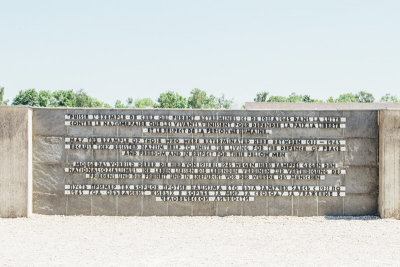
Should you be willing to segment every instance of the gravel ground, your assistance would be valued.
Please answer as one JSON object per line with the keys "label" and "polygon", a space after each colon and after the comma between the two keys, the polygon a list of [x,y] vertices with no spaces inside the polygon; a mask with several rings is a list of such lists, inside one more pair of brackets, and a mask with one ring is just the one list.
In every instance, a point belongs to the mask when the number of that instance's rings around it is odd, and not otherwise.
{"label": "gravel ground", "polygon": [[43,216],[35,215],[31,218],[7,219],[0,219],[0,265],[46,266],[51,265],[145,265],[149,266],[158,265],[188,265],[192,266],[203,265],[313,265],[335,266],[340,265],[378,266],[387,265],[400,266],[400,221],[388,219],[383,220],[376,217],[336,217],[332,218],[316,217],[301,218],[295,217],[83,217]]}

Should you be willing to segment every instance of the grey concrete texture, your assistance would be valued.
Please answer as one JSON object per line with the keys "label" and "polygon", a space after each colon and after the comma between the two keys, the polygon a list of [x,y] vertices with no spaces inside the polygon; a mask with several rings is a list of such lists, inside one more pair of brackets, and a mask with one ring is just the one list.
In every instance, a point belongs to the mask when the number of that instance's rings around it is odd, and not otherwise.
{"label": "grey concrete texture", "polygon": [[379,213],[382,218],[395,218],[400,219],[400,139],[400,111],[385,111],[379,111],[379,156],[380,154],[379,163]]}
{"label": "grey concrete texture", "polygon": [[[238,110],[232,111],[206,110],[98,109],[34,109],[33,143],[34,149],[33,158],[34,166],[34,212],[43,214],[144,216],[224,216],[233,215],[256,216],[279,216],[283,215],[296,216],[356,215],[369,215],[377,213],[378,167],[378,118],[377,111],[359,110],[314,110],[308,111],[272,110]],[[64,150],[64,140],[66,136],[77,137],[139,137],[143,136],[154,137],[203,137],[270,138],[274,139],[281,138],[342,139],[346,141],[347,152],[291,152],[286,158],[204,157],[183,157],[122,156],[119,150],[106,151],[96,150]],[[112,179],[86,179],[82,173],[74,174],[62,173],[62,169],[73,161],[94,161],[143,161],[174,162],[178,161],[193,162],[228,162],[232,161],[247,162],[338,162],[341,168],[346,169],[347,175],[327,175],[325,180],[208,180]],[[64,114],[124,114],[147,115],[209,115],[266,116],[324,116],[347,117],[346,129],[285,129],[273,130],[270,135],[189,134],[165,134],[143,133],[141,127],[108,126],[104,127],[90,126],[64,126]],[[346,186],[346,197],[256,197],[254,202],[157,202],[153,196],[63,196],[63,184],[78,184],[170,184],[269,185],[325,185]]]}
{"label": "grey concrete texture", "polygon": [[351,165],[374,166],[378,166],[378,142],[377,138],[348,138],[347,141],[347,150],[345,154],[345,158],[344,163],[346,165]]}
{"label": "grey concrete texture", "polygon": [[42,135],[47,136],[65,136],[67,133],[67,129],[64,124],[65,116],[67,113],[67,109],[49,109],[45,108],[41,109],[35,107],[33,110],[33,126],[32,124],[33,135],[38,136]]}
{"label": "grey concrete texture", "polygon": [[0,107],[0,217],[26,217],[30,215],[32,211],[32,110],[27,107]]}
{"label": "grey concrete texture", "polygon": [[41,136],[37,135],[33,137],[33,158],[35,162],[54,163],[65,162],[66,153],[64,148],[65,142],[63,137],[53,136]]}
{"label": "grey concrete texture", "polygon": [[377,215],[378,213],[378,204],[377,195],[369,194],[347,194],[345,198],[343,199],[344,201],[344,214],[342,215],[349,216],[356,216],[373,215]]}

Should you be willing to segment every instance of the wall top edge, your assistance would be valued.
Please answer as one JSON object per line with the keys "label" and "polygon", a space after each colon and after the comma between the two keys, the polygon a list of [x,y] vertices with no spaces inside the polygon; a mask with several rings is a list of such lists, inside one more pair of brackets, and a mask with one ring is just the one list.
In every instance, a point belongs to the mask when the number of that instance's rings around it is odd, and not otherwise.
{"label": "wall top edge", "polygon": [[166,108],[162,109],[156,108],[149,109],[121,108],[75,108],[53,107],[32,107],[33,110],[108,110],[131,111],[192,111],[207,112],[211,111],[216,112],[222,111],[224,112],[231,111],[235,112],[240,111],[246,112],[247,111],[368,111],[391,110],[400,110],[400,108],[371,108],[367,109],[357,108],[334,108],[320,109],[316,108],[302,109],[289,108],[269,109],[170,109]]}
{"label": "wall top edge", "polygon": [[0,106],[0,109],[34,109],[34,107],[30,106],[19,106],[15,105],[17,106]]}
{"label": "wall top edge", "polygon": [[92,108],[70,107],[43,107],[21,106],[0,106],[0,109],[25,109],[27,108],[33,110],[106,110],[141,111],[202,111],[215,111],[213,112],[222,111],[269,111],[370,111],[389,110],[400,111],[400,106],[398,107],[369,108],[355,107],[354,108],[348,107],[344,107],[332,108],[334,107],[326,108],[311,108],[313,107],[305,108],[257,108],[235,109],[171,109],[163,108],[165,109],[155,108],[142,109],[128,108]]}

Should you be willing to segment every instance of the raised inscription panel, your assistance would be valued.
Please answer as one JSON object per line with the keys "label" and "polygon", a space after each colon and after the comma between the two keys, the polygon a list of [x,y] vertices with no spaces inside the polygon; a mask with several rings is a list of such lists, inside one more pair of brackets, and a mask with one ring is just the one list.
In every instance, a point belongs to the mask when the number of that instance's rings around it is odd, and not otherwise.
{"label": "raised inscription panel", "polygon": [[[69,127],[140,127],[141,134],[150,133],[153,137],[133,137],[71,136],[65,138],[65,150],[96,150],[117,151],[121,161],[92,161],[70,162],[65,169],[66,173],[81,173],[88,179],[165,179],[170,181],[168,185],[145,184],[141,185],[117,184],[112,185],[92,184],[65,184],[65,195],[94,195],[155,196],[156,201],[254,201],[256,197],[275,196],[285,197],[296,196],[312,196],[345,197],[345,186],[271,185],[219,185],[219,180],[325,180],[326,175],[346,175],[342,162],[284,162],[280,163],[268,162],[268,158],[281,158],[285,160],[292,152],[314,152],[322,155],[327,152],[346,152],[346,141],[342,139],[308,138],[273,138],[272,134],[279,136],[280,129],[344,129],[346,125],[346,117],[288,116],[246,116],[212,115],[208,116],[198,115],[121,115],[116,113],[95,115],[83,114],[65,114],[65,125]],[[130,156],[165,157],[175,157],[164,162],[153,161],[145,162],[126,160]],[[189,180],[194,183],[190,185],[174,184],[174,180]],[[216,162],[196,162],[201,157],[212,157]],[[256,138],[242,137],[244,133],[248,135],[261,134],[265,136]],[[251,158],[252,162],[237,161],[237,158]],[[199,180],[208,181],[209,185],[196,185]],[[204,134],[204,137],[193,137],[192,134]],[[231,137],[220,137],[219,134],[229,134]],[[206,137],[207,135],[217,133],[217,137]],[[179,161],[189,157],[192,162]],[[221,158],[229,158],[224,162],[217,162]],[[167,134],[167,137],[159,137],[158,134]],[[169,134],[180,134],[169,138]]]}

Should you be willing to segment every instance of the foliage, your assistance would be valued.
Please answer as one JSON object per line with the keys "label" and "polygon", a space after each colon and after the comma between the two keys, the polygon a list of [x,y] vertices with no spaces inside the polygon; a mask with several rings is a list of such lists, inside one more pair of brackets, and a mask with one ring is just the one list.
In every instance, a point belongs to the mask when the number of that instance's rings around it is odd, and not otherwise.
{"label": "foliage", "polygon": [[200,89],[196,88],[194,88],[190,93],[191,95],[188,100],[188,106],[189,108],[198,109],[213,109],[218,108],[218,101],[216,97],[212,95],[208,96],[206,92]]}
{"label": "foliage", "polygon": [[186,98],[172,91],[167,91],[167,92],[160,94],[160,95],[157,101],[157,104],[154,105],[154,107],[159,108],[187,108],[187,102],[188,102]]}
{"label": "foliage", "polygon": [[152,108],[154,107],[154,103],[152,99],[148,98],[146,98],[138,99],[134,101],[133,98],[128,98],[126,102],[126,105],[122,103],[122,101],[121,100],[117,100],[115,104],[115,108]]}
{"label": "foliage", "polygon": [[231,109],[233,103],[233,99],[227,99],[224,94],[219,98],[217,99],[218,101],[218,108],[221,109]]}
{"label": "foliage", "polygon": [[[324,101],[318,99],[314,99],[309,95],[304,95],[292,93],[288,96],[271,96],[268,98],[269,93],[265,92],[257,93],[256,98],[254,98],[254,102],[286,102],[299,103],[299,102],[303,103],[324,102]],[[375,101],[375,100],[372,94],[365,91],[361,91],[355,94],[351,93],[340,94],[338,98],[329,97],[325,102],[332,103],[349,103],[353,102],[362,103],[370,103]]]}
{"label": "foliage", "polygon": [[360,103],[373,103],[375,100],[374,96],[372,94],[365,91],[360,91],[357,95],[358,98]]}
{"label": "foliage", "polygon": [[257,93],[255,99],[254,97],[254,102],[267,102],[269,93],[265,91]]}
{"label": "foliage", "polygon": [[141,99],[137,99],[134,103],[135,108],[153,108],[155,104],[154,105],[154,101],[150,98],[143,98]]}
{"label": "foliage", "polygon": [[322,103],[323,101],[318,99],[314,99],[310,97],[312,96],[308,95],[303,95],[302,100],[302,102],[307,103]]}
{"label": "foliage", "polygon": [[44,107],[52,106],[52,93],[50,91],[42,90],[38,92],[38,100],[39,106]]}
{"label": "foliage", "polygon": [[[224,95],[217,97],[211,94],[209,95],[204,91],[198,88],[193,88],[188,99],[173,91],[168,91],[161,94],[158,98],[156,103],[150,98],[143,98],[135,100],[131,97],[127,99],[125,105],[121,100],[117,100],[114,106],[118,108],[171,108],[180,109],[184,108],[203,109],[230,109],[233,103],[233,99],[229,99]],[[28,89],[26,90],[21,90],[15,97],[12,102],[13,105],[27,105],[39,107],[103,107],[108,108],[112,106],[90,96],[82,89],[77,91],[71,90],[61,90],[53,91]],[[267,91],[257,92],[254,102],[281,102],[302,103],[323,102],[322,100],[314,99],[309,95],[305,95],[292,93],[288,96],[270,95]],[[371,103],[375,101],[374,96],[370,93],[365,91],[361,91],[357,93],[347,93],[339,95],[337,98],[330,97],[324,102],[333,103]],[[386,94],[380,98],[380,102],[400,103],[400,99],[396,96],[390,94]],[[7,105],[8,101],[4,101],[4,87],[0,87],[0,105]]]}
{"label": "foliage", "polygon": [[4,100],[4,93],[5,89],[4,87],[0,87],[0,105],[6,105],[8,104],[8,100]]}
{"label": "foliage", "polygon": [[127,105],[130,106],[132,106],[133,102],[133,98],[132,97],[128,97],[127,101]]}
{"label": "foliage", "polygon": [[38,93],[35,89],[28,89],[26,90],[20,90],[17,96],[13,100],[13,105],[28,105],[38,107],[107,107],[111,107],[103,102],[87,95],[87,93],[82,90],[75,92],[72,90],[61,90],[52,92],[44,90],[40,90]]}
{"label": "foliage", "polygon": [[291,93],[288,97],[282,96],[270,96],[268,99],[269,93],[265,91],[263,92],[259,92],[254,99],[255,102],[288,102],[297,103],[302,102],[306,103],[313,102],[323,102],[320,100],[313,99],[308,95],[304,95],[293,93]]}
{"label": "foliage", "polygon": [[76,98],[75,107],[101,107],[110,108],[111,106],[105,103],[90,96],[88,96],[82,89],[77,92],[76,93]]}
{"label": "foliage", "polygon": [[123,104],[121,100],[116,100],[116,102],[114,106],[116,108],[129,108],[129,106],[124,104]]}
{"label": "foliage", "polygon": [[389,94],[385,94],[385,95],[381,97],[380,102],[395,103],[399,103],[400,101],[400,99],[396,96]]}
{"label": "foliage", "polygon": [[122,103],[122,101],[118,99],[117,101],[116,99],[116,102],[114,106],[116,108],[133,108],[133,98],[129,97],[126,101],[126,105]]}
{"label": "foliage", "polygon": [[234,100],[226,98],[224,94],[220,97],[215,97],[213,94],[209,95],[204,91],[200,89],[196,88],[194,88],[191,92],[191,94],[188,100],[188,108],[199,109],[230,109],[233,103],[233,101]]}
{"label": "foliage", "polygon": [[299,95],[295,93],[291,93],[287,99],[287,103],[288,102],[296,103],[303,102],[303,96],[301,95]]}
{"label": "foliage", "polygon": [[304,95],[293,93],[291,93],[287,99],[287,102],[300,103],[309,103],[318,102],[322,102],[322,101],[314,99],[311,98],[310,95]]}
{"label": "foliage", "polygon": [[53,95],[53,99],[52,106],[59,107],[74,107],[76,102],[76,96],[73,90],[57,90],[59,91],[54,91],[52,95]]}
{"label": "foliage", "polygon": [[353,93],[347,93],[339,95],[339,97],[335,99],[332,97],[328,98],[327,102],[332,103],[371,103],[375,101],[375,99],[373,95],[372,94],[365,91],[361,91],[355,94]]}
{"label": "foliage", "polygon": [[335,103],[335,100],[332,96],[328,98],[326,102],[329,103]]}
{"label": "foliage", "polygon": [[347,93],[339,95],[340,96],[332,101],[335,103],[348,103],[359,102],[359,100],[356,94],[352,93]]}
{"label": "foliage", "polygon": [[267,102],[288,102],[287,97],[281,96],[270,96]]}
{"label": "foliage", "polygon": [[34,89],[29,89],[25,90],[20,90],[16,97],[13,100],[12,105],[23,105],[36,106],[41,107],[39,104],[39,96],[38,92]]}

